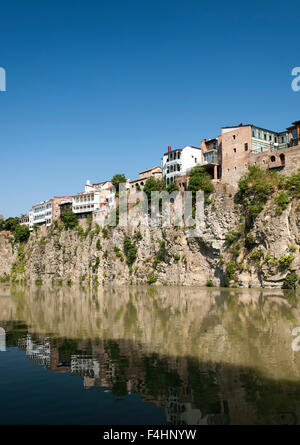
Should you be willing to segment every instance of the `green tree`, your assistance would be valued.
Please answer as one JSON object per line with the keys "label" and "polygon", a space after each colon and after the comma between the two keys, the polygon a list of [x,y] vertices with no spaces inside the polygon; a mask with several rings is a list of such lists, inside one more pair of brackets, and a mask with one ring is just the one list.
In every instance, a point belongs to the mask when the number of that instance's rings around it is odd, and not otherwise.
{"label": "green tree", "polygon": [[164,182],[162,180],[153,178],[154,177],[150,177],[145,183],[143,192],[147,195],[149,202],[151,199],[151,192],[158,191],[163,191],[165,188]]}
{"label": "green tree", "polygon": [[14,230],[14,237],[16,242],[26,242],[28,239],[30,235],[29,227],[25,225],[17,225]]}
{"label": "green tree", "polygon": [[175,191],[179,191],[179,188],[175,182],[171,182],[167,187],[167,189],[165,189],[169,192],[167,193],[171,193]]}
{"label": "green tree", "polygon": [[5,220],[2,220],[2,225],[1,223],[2,228],[0,229],[4,230],[14,232],[14,231],[16,227],[19,223],[19,218],[17,217],[10,217]]}
{"label": "green tree", "polygon": [[204,192],[207,196],[208,195],[214,192],[214,187],[211,181],[211,177],[202,166],[196,166],[191,170],[190,174],[189,183],[189,191],[196,192],[200,190]]}
{"label": "green tree", "polygon": [[122,183],[126,183],[126,178],[124,174],[115,174],[112,179],[112,183],[116,190],[116,194],[118,197],[119,189],[119,184]]}
{"label": "green tree", "polygon": [[66,229],[73,229],[77,227],[78,225],[78,219],[71,209],[67,209],[61,216],[61,219]]}
{"label": "green tree", "polygon": [[124,239],[124,246],[123,244],[124,249],[124,253],[126,257],[127,263],[129,267],[133,267],[132,266],[135,261],[137,257],[137,247],[135,243],[133,242],[131,242],[130,238],[127,236],[125,236]]}

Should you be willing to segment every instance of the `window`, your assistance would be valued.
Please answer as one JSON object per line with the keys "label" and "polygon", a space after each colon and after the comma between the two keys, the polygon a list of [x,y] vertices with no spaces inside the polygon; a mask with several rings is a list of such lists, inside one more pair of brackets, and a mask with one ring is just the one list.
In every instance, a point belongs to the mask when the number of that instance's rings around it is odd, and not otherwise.
{"label": "window", "polygon": [[197,158],[195,158],[195,163],[197,163]]}
{"label": "window", "polygon": [[236,140],[236,135],[233,135],[233,140]]}
{"label": "window", "polygon": [[267,140],[267,136],[268,135],[264,134],[264,140]]}
{"label": "window", "polygon": [[244,145],[245,151],[248,151],[248,143],[245,143]]}
{"label": "window", "polygon": [[281,137],[281,143],[284,143],[284,137]]}
{"label": "window", "polygon": [[252,137],[255,137],[255,132],[256,131],[252,130]]}
{"label": "window", "polygon": [[235,154],[237,150],[237,149],[235,147],[233,150]]}
{"label": "window", "polygon": [[274,140],[275,143],[277,143],[277,137],[275,137]]}

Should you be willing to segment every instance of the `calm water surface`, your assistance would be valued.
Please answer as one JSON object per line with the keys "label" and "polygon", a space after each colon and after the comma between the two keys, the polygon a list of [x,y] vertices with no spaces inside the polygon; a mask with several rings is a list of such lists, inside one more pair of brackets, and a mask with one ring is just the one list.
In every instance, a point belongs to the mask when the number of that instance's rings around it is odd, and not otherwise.
{"label": "calm water surface", "polygon": [[280,290],[232,290],[168,287],[126,287],[92,292],[87,290],[55,288],[20,288],[0,287],[0,424],[251,424],[300,424],[300,353],[292,350],[292,329],[300,325],[300,311],[299,298],[293,292],[285,294]]}

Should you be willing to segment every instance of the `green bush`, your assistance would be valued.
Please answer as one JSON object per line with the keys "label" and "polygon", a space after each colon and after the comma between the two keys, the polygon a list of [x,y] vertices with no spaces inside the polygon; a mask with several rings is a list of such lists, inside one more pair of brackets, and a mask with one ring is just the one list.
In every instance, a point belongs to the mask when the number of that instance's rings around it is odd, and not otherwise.
{"label": "green bush", "polygon": [[277,205],[276,210],[276,214],[280,216],[287,207],[290,201],[290,199],[288,193],[285,191],[281,191],[277,198],[276,199],[276,203]]}
{"label": "green bush", "polygon": [[0,219],[0,231],[9,231],[14,232],[14,231],[16,227],[19,223],[19,218],[17,217],[10,217],[6,219]]}
{"label": "green bush", "polygon": [[168,253],[166,248],[166,244],[165,241],[161,240],[159,240],[159,245],[160,245],[159,249],[156,253],[154,257],[154,262],[153,267],[156,268],[159,263],[162,262],[166,262],[168,257]]}
{"label": "green bush", "polygon": [[116,246],[114,246],[114,250],[116,255],[121,261],[122,263],[124,260],[124,258],[122,253],[118,247]]}
{"label": "green bush", "polygon": [[160,192],[164,190],[165,188],[164,182],[163,181],[159,179],[155,179],[154,177],[151,177],[146,180],[143,191],[147,196],[149,203],[151,200],[151,192],[155,192],[156,191]]}
{"label": "green bush", "polygon": [[137,257],[137,247],[135,243],[133,242],[131,242],[130,238],[127,236],[125,236],[124,239],[123,247],[125,256],[126,256],[127,265],[130,267],[132,267],[132,266],[135,261]]}
{"label": "green bush", "polygon": [[190,173],[189,183],[188,187],[189,191],[192,191],[193,197],[193,203],[195,203],[196,193],[200,190],[204,192],[205,196],[205,201],[207,204],[210,203],[208,199],[209,195],[214,192],[214,187],[212,183],[211,177],[202,166],[195,166]]}
{"label": "green bush", "polygon": [[15,229],[14,230],[14,237],[16,242],[26,242],[28,239],[30,235],[29,227],[25,225],[16,225]]}
{"label": "green bush", "polygon": [[241,233],[233,231],[230,231],[225,234],[225,243],[228,247],[229,246],[239,239]]}
{"label": "green bush", "polygon": [[97,250],[101,250],[102,248],[100,240],[98,239],[96,243],[96,248]]}
{"label": "green bush", "polygon": [[100,262],[100,261],[99,257],[96,257],[95,263],[92,267],[92,272],[95,273],[97,272]]}
{"label": "green bush", "polygon": [[156,282],[157,281],[157,277],[155,276],[154,272],[151,272],[148,277],[148,284],[152,284]]}
{"label": "green bush", "polygon": [[235,274],[237,269],[237,265],[235,261],[230,261],[226,266],[225,274],[226,280],[227,285],[231,280],[235,280],[236,278]]}
{"label": "green bush", "polygon": [[294,259],[294,255],[291,253],[289,255],[285,256],[281,256],[279,260],[279,267],[281,270],[285,270],[289,268],[290,265]]}
{"label": "green bush", "polygon": [[112,183],[116,190],[116,197],[120,196],[119,195],[119,184],[122,183],[126,183],[126,178],[124,174],[115,174],[112,179]]}
{"label": "green bush", "polygon": [[175,191],[179,191],[179,188],[175,182],[171,182],[167,187],[166,189],[169,194],[170,192],[170,194]]}
{"label": "green bush", "polygon": [[256,218],[263,209],[266,203],[278,186],[280,180],[277,172],[271,172],[267,170],[263,170],[256,166],[250,166],[248,172],[238,181],[239,191],[237,197],[237,201],[243,206],[243,213],[245,216],[245,231],[248,232],[252,227]]}
{"label": "green bush", "polygon": [[60,218],[63,223],[63,224],[66,229],[73,229],[77,227],[78,225],[78,218],[76,214],[75,215],[71,209],[67,209],[64,213],[63,212]]}
{"label": "green bush", "polygon": [[210,280],[209,279],[206,283],[206,286],[209,287],[213,287],[213,282]]}
{"label": "green bush", "polygon": [[282,288],[287,289],[296,289],[298,281],[298,278],[296,273],[294,272],[290,272],[286,277],[283,283],[283,284]]}
{"label": "green bush", "polygon": [[142,235],[140,231],[138,231],[137,233],[136,231],[135,237],[137,241],[141,241],[143,239]]}

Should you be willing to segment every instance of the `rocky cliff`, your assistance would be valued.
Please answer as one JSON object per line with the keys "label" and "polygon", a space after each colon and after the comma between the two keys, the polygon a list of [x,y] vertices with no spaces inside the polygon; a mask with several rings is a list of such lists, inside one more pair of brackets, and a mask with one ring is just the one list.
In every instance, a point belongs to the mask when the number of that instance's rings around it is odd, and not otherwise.
{"label": "rocky cliff", "polygon": [[138,227],[99,228],[95,223],[74,229],[65,229],[62,224],[47,229],[43,226],[32,232],[28,241],[24,244],[16,244],[9,233],[1,233],[0,238],[0,275],[2,281],[10,279],[14,281],[27,280],[38,284],[45,283],[81,283],[85,285],[109,284],[118,285],[128,283],[132,284],[151,283],[150,284],[247,287],[297,287],[299,278],[300,264],[299,250],[300,238],[299,199],[293,197],[285,202],[278,213],[278,193],[271,197],[253,219],[251,227],[245,230],[244,212],[248,211],[244,201],[238,200],[236,190],[227,184],[215,184],[215,190],[205,207],[204,233],[198,238],[187,237],[184,228]]}

